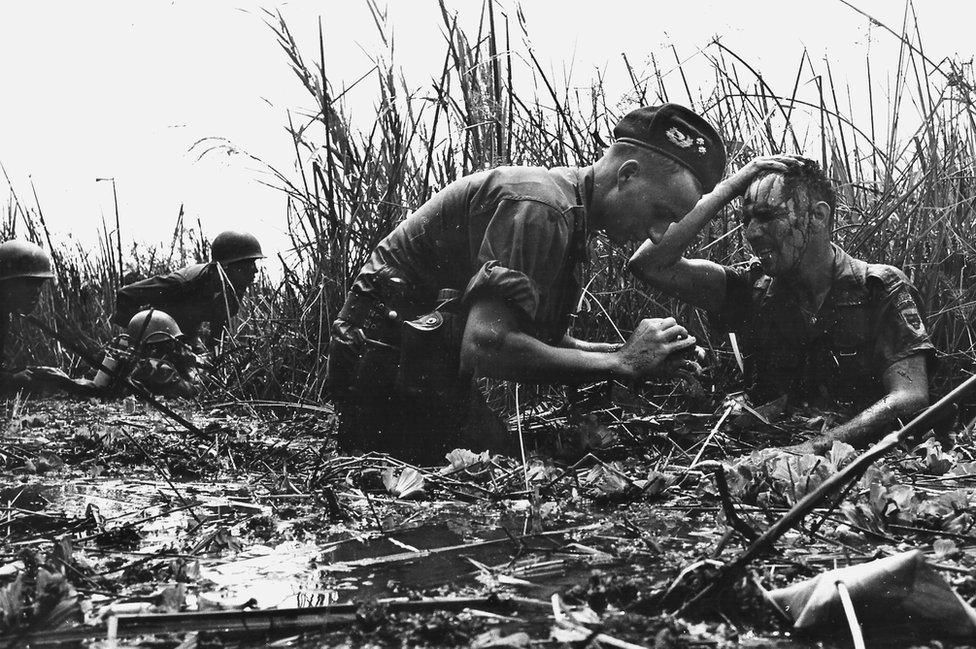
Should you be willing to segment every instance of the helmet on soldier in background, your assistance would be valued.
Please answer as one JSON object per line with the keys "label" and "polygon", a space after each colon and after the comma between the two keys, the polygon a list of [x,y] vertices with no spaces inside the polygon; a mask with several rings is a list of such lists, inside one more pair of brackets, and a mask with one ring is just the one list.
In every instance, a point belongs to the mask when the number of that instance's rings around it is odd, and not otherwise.
{"label": "helmet on soldier in background", "polygon": [[46,279],[55,277],[52,271],[52,261],[50,255],[39,246],[26,240],[14,239],[0,244],[0,281],[18,278],[31,278]]}
{"label": "helmet on soldier in background", "polygon": [[244,260],[254,260],[264,258],[260,243],[252,234],[248,233],[232,231],[225,231],[216,236],[211,245],[211,255],[212,261],[224,264],[228,264]]}
{"label": "helmet on soldier in background", "polygon": [[180,338],[183,334],[177,322],[169,315],[162,311],[154,309],[146,309],[133,316],[127,326],[125,332],[130,344],[151,344]]}

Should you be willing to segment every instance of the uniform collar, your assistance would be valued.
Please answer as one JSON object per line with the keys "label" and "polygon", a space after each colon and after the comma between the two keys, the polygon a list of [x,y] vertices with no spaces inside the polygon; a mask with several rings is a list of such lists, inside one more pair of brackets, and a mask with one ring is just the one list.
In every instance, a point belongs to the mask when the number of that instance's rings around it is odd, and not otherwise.
{"label": "uniform collar", "polygon": [[594,188],[594,170],[592,165],[577,170],[579,178],[580,179],[577,185],[577,197],[579,202],[584,208],[585,213],[589,214],[591,206]]}
{"label": "uniform collar", "polygon": [[[834,254],[833,278],[829,289],[820,308],[820,313],[825,313],[834,299],[840,296],[846,290],[864,286],[866,279],[867,263],[851,256],[836,244],[831,243]],[[792,292],[782,287],[776,278],[770,278],[765,295],[769,298],[776,298],[790,302],[795,302],[795,297]]]}

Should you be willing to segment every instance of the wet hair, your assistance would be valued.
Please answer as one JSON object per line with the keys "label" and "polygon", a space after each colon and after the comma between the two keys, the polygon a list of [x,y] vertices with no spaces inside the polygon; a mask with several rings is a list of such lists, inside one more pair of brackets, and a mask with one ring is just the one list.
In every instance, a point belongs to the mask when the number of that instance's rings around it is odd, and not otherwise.
{"label": "wet hair", "polygon": [[790,195],[796,196],[796,190],[802,188],[808,200],[808,207],[817,202],[825,202],[830,208],[832,221],[836,205],[836,195],[830,180],[816,161],[798,156],[793,156],[800,164],[795,166],[791,166],[787,172],[781,174],[784,179],[784,191]]}

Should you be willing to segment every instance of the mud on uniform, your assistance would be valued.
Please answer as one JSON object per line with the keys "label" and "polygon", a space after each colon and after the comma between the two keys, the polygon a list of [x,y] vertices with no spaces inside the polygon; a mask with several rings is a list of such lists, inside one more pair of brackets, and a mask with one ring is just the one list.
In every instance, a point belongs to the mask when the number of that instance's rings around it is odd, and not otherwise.
{"label": "mud on uniform", "polygon": [[459,375],[460,346],[467,308],[485,294],[500,297],[515,311],[523,331],[550,345],[558,344],[564,336],[580,293],[578,269],[586,254],[585,204],[593,186],[590,169],[502,167],[467,176],[446,187],[406,219],[378,245],[359,274],[332,329],[328,373],[330,391],[340,406],[340,443],[348,448],[373,448],[434,458],[455,447],[470,415],[471,377]]}
{"label": "mud on uniform", "polygon": [[124,328],[134,315],[145,308],[151,307],[163,311],[172,317],[192,342],[199,337],[202,322],[209,322],[211,335],[216,337],[239,310],[240,304],[234,289],[223,275],[217,262],[191,265],[166,275],[157,276],[125,286],[116,292],[116,311],[110,321]]}
{"label": "mud on uniform", "polygon": [[835,245],[837,256],[835,277],[818,315],[811,317],[805,316],[791,291],[781,289],[776,279],[763,274],[758,260],[741,267],[725,267],[727,284],[725,304],[717,312],[710,314],[720,330],[736,333],[745,358],[747,385],[754,400],[761,403],[785,394],[804,400],[823,398],[829,403],[839,401],[865,406],[883,397],[882,374],[893,363],[918,353],[932,359],[934,351],[923,321],[916,292],[902,271],[889,265],[868,263],[852,257]]}

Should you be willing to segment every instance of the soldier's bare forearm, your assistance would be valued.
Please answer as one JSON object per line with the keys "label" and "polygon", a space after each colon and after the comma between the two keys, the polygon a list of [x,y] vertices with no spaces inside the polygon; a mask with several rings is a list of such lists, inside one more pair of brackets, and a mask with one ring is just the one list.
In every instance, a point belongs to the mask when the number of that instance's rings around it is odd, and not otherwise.
{"label": "soldier's bare forearm", "polygon": [[834,441],[840,441],[859,448],[867,446],[881,437],[898,417],[904,416],[903,409],[899,404],[897,397],[891,395],[887,395],[858,414],[853,419],[826,432],[821,439],[815,441],[815,445],[827,451]]}
{"label": "soldier's bare forearm", "polygon": [[549,346],[526,334],[519,332],[509,332],[500,340],[494,343],[480,344],[462,351],[462,366],[479,376],[524,382],[553,382],[569,384],[600,380],[622,375],[619,364],[612,354]]}
{"label": "soldier's bare forearm", "polygon": [[461,371],[478,376],[526,382],[556,382],[568,384],[600,380],[621,375],[622,369],[618,357],[613,354],[548,345],[522,331],[513,312],[501,300],[490,298],[474,304],[469,314],[461,347]]}
{"label": "soldier's bare forearm", "polygon": [[566,334],[560,343],[559,347],[570,349],[576,349],[581,351],[585,351],[603,353],[611,353],[617,351],[622,347],[623,343],[594,342],[577,339]]}
{"label": "soldier's bare forearm", "polygon": [[907,419],[928,404],[927,391],[927,383],[925,383],[926,390],[917,389],[898,389],[886,395],[849,421],[826,432],[821,440],[814,442],[819,450],[827,450],[835,439],[857,447],[866,447],[883,436],[898,419]]}
{"label": "soldier's bare forearm", "polygon": [[646,240],[631,258],[627,267],[638,277],[645,278],[673,265],[680,260],[703,227],[730,201],[735,197],[732,188],[725,183],[719,183],[712,192],[703,196],[692,210],[680,220],[671,225],[658,242]]}

